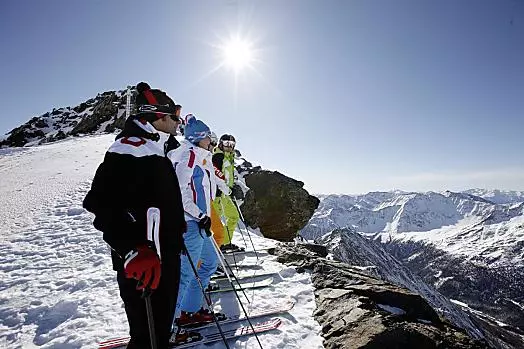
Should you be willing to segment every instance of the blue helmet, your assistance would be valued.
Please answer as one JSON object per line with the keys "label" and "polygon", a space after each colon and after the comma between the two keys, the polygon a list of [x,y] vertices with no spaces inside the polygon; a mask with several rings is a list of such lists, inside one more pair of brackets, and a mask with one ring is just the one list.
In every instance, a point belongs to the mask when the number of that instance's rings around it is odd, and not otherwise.
{"label": "blue helmet", "polygon": [[211,132],[209,127],[205,123],[200,120],[197,120],[193,114],[187,114],[186,117],[186,125],[184,129],[184,135],[187,140],[192,143],[195,144],[204,139],[211,136]]}

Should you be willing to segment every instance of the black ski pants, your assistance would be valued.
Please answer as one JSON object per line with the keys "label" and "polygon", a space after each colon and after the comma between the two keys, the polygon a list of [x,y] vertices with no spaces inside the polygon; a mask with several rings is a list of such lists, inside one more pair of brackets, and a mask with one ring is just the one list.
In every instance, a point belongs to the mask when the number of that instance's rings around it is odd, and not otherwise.
{"label": "black ski pants", "polygon": [[[157,344],[158,349],[168,349],[178,292],[180,273],[180,261],[179,254],[173,254],[168,261],[162,261],[161,268],[161,279],[158,288],[150,295],[151,299]],[[117,279],[120,291],[120,295],[124,303],[130,329],[130,333],[131,339],[126,349],[151,349],[148,322],[145,301],[142,297],[142,291],[136,291],[137,280],[126,278],[124,271],[117,272]]]}

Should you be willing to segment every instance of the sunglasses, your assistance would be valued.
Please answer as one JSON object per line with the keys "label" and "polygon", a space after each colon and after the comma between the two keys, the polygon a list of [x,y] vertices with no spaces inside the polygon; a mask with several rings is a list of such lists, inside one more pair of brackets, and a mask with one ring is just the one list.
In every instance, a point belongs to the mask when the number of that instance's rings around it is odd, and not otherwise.
{"label": "sunglasses", "polygon": [[234,148],[236,144],[235,141],[227,140],[222,142],[223,146],[223,147]]}
{"label": "sunglasses", "polygon": [[181,110],[182,106],[180,105],[175,105],[175,112],[172,114],[170,114],[171,119],[176,122],[179,123],[183,122],[182,121],[181,116],[180,118]]}

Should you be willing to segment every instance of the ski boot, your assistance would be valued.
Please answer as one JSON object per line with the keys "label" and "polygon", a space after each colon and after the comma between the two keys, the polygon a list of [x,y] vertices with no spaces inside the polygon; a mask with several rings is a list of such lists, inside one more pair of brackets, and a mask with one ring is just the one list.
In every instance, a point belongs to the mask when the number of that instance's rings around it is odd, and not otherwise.
{"label": "ski boot", "polygon": [[234,244],[230,243],[229,244],[225,244],[220,247],[221,251],[224,253],[232,253],[241,252],[245,251],[245,249]]}
{"label": "ski boot", "polygon": [[173,334],[170,340],[170,345],[175,347],[180,345],[199,341],[203,340],[203,336],[198,332],[194,331],[189,331],[184,329],[179,326],[177,332]]}
{"label": "ski boot", "polygon": [[[214,321],[213,316],[210,311],[202,308],[199,311],[191,313],[183,311],[181,312],[181,316],[177,320],[177,324],[179,328],[186,327],[186,328],[197,327],[208,324]],[[215,313],[215,315],[219,321],[225,319],[225,314]]]}

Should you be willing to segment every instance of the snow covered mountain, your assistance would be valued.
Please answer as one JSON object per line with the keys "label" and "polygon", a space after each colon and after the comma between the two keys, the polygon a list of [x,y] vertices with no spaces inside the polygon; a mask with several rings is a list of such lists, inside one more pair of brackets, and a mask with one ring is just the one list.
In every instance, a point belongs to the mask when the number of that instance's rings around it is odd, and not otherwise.
{"label": "snow covered mountain", "polygon": [[[110,91],[104,92],[74,107],[62,107],[32,118],[24,124],[12,130],[0,139],[0,148],[8,146],[13,147],[29,146],[33,145],[46,143],[64,139],[69,136],[73,136],[85,134],[97,134],[113,132],[117,128],[122,128],[126,117],[126,90],[121,91]],[[131,88],[131,95],[136,91]]]}
{"label": "snow covered mountain", "polygon": [[500,204],[504,204],[520,202],[524,202],[524,192],[520,191],[505,191],[497,190],[475,189],[471,189],[466,191],[463,193],[471,194],[477,196],[482,197],[494,203]]}
{"label": "snow covered mountain", "polygon": [[[301,231],[301,235],[308,239],[316,239],[336,228],[351,227],[362,233],[374,234],[381,237],[382,241],[399,240],[427,241],[452,254],[457,254],[492,265],[522,264],[522,251],[513,247],[524,240],[523,217],[524,203],[520,201],[503,204],[497,204],[479,196],[471,194],[446,191],[442,193],[431,192],[423,193],[383,192],[374,192],[359,196],[339,195],[321,196],[319,207],[306,227]],[[520,199],[519,195],[513,198]]]}
{"label": "snow covered mountain", "polygon": [[[309,239],[317,239],[336,228],[350,227],[368,238],[381,241],[385,249],[398,259],[414,273],[448,297],[469,305],[473,309],[480,310],[502,322],[524,329],[524,221],[522,197],[516,192],[496,192],[474,190],[466,192],[418,193],[394,192],[370,193],[356,196],[336,195],[322,196],[320,205],[307,226],[302,230],[301,235]],[[505,203],[499,204],[489,200],[494,198]]]}

